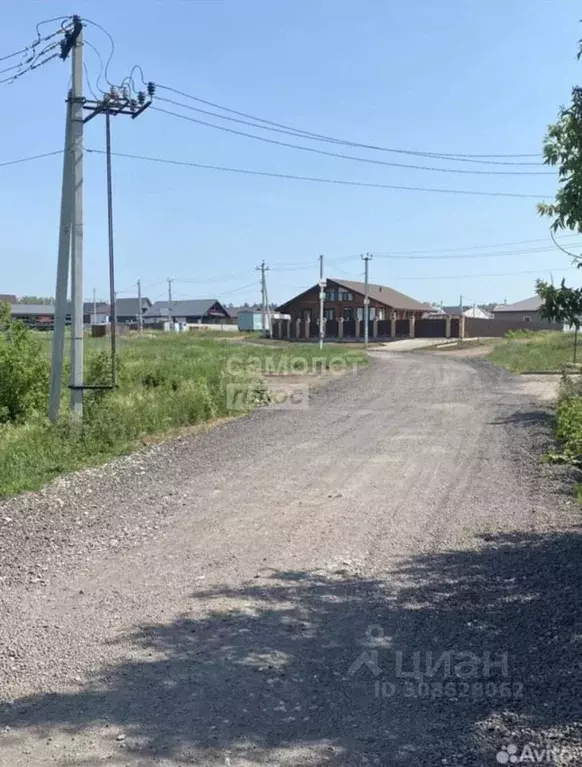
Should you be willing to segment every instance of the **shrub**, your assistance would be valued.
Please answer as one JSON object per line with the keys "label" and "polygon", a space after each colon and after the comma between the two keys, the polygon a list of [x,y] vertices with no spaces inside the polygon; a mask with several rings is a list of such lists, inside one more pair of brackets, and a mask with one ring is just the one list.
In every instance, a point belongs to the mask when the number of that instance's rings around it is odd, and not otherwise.
{"label": "shrub", "polygon": [[40,344],[24,324],[12,320],[8,305],[0,305],[0,391],[0,422],[23,422],[46,408],[49,377],[49,366]]}
{"label": "shrub", "polygon": [[582,457],[582,397],[576,396],[569,396],[560,400],[557,411],[557,417],[556,436],[561,443],[562,447],[561,459],[570,463],[580,464]]}

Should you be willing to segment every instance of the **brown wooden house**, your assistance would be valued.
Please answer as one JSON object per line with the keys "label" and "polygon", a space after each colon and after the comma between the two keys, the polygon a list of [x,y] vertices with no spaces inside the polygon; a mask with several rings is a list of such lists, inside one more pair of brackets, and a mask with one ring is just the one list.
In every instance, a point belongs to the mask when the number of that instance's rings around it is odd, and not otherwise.
{"label": "brown wooden house", "polygon": [[[324,308],[324,317],[329,323],[342,319],[347,322],[364,319],[364,310],[365,283],[331,278],[326,281]],[[395,313],[397,320],[406,320],[413,316],[417,319],[432,308],[427,304],[422,303],[391,288],[369,283],[368,290],[370,312],[369,320],[390,320]],[[309,319],[314,322],[319,322],[319,285],[317,284],[281,305],[277,310],[291,315],[292,321]]]}

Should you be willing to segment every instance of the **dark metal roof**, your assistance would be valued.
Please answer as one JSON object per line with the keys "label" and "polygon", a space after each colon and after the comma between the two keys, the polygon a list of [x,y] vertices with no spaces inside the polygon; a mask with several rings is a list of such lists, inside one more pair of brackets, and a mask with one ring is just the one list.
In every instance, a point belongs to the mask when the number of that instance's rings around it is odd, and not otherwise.
{"label": "dark metal roof", "polygon": [[[224,314],[217,312],[221,316],[230,317],[228,310],[223,307],[217,299],[194,299],[190,300],[183,300],[173,301],[171,305],[171,315],[174,317],[199,317],[208,316],[213,306],[217,305],[223,310]],[[156,301],[143,316],[147,318],[153,318],[168,317],[170,313],[168,309],[169,305],[168,301]]]}
{"label": "dark metal roof", "polygon": [[[136,297],[128,297],[126,298],[118,298],[116,302],[117,315],[122,317],[124,316],[137,318],[140,312],[139,305],[139,299]],[[142,297],[142,314],[144,309],[148,309],[153,305],[148,297]]]}
{"label": "dark metal roof", "polygon": [[512,304],[499,304],[493,309],[493,313],[506,312],[535,312],[540,309],[542,302],[539,296],[535,296]]}

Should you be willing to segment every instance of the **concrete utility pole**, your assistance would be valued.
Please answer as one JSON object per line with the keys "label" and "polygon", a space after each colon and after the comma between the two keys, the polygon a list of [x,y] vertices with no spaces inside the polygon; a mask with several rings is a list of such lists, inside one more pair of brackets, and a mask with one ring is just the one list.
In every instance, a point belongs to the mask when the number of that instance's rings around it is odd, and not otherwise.
{"label": "concrete utility pole", "polygon": [[167,278],[168,286],[168,318],[170,325],[170,330],[173,331],[173,326],[172,305],[173,301],[172,296],[172,288],[173,278]]}
{"label": "concrete utility pole", "polygon": [[463,315],[463,297],[461,294],[460,298],[459,307],[460,311],[460,315]]}
{"label": "concrete utility pole", "polygon": [[138,314],[137,318],[138,326],[138,330],[140,334],[143,332],[143,319],[142,300],[141,285],[141,281],[139,278],[137,282],[138,302]]}
{"label": "concrete utility pole", "polygon": [[65,145],[61,197],[57,274],[55,294],[55,313],[52,344],[52,359],[49,404],[49,417],[52,422],[58,421],[60,408],[65,332],[67,308],[68,282],[70,262],[72,210],[72,177],[71,116],[71,94],[69,94],[66,110]]}
{"label": "concrete utility pole", "polygon": [[73,210],[71,276],[71,299],[72,309],[71,328],[72,332],[71,353],[71,403],[73,419],[81,421],[83,412],[84,346],[83,301],[83,103],[83,81],[84,77],[83,62],[83,28],[79,19],[78,23],[79,29],[72,47],[72,132],[73,154]]}
{"label": "concrete utility pole", "polygon": [[324,338],[325,334],[324,323],[325,323],[324,316],[324,305],[326,281],[324,278],[324,257],[321,253],[319,257],[320,267],[320,273],[319,286],[320,290],[319,295],[319,346],[320,350],[323,349]]}
{"label": "concrete utility pole", "polygon": [[[82,115],[79,123],[83,97],[82,60],[82,24],[79,16],[73,16],[73,29],[66,31],[61,44],[61,58],[65,61],[72,50],[72,89],[68,94],[66,114],[65,138],[59,234],[57,274],[55,297],[55,311],[49,403],[49,418],[53,423],[58,420],[60,410],[65,331],[66,322],[69,270],[72,271],[73,312],[77,324],[73,329],[73,339],[78,328],[78,318],[79,300],[81,305],[81,332],[83,319],[82,274],[82,240],[83,236],[82,219]],[[72,343],[71,350],[71,383],[75,382],[74,374],[78,377],[80,363],[82,376],[82,339],[80,356],[79,347]],[[82,390],[76,394],[71,387],[71,398],[77,417],[82,411]],[[74,255],[71,263],[71,250]]]}
{"label": "concrete utility pole", "polygon": [[[105,114],[106,121],[110,280],[112,323],[112,386],[93,386],[89,388],[111,389],[115,387],[115,342],[116,302],[114,282],[111,164],[110,115],[127,114],[134,119],[150,106],[156,85],[148,82],[147,93],[139,92],[136,99],[123,87],[120,95],[115,87],[99,101],[86,101],[83,94],[83,25],[80,16],[74,16],[71,29],[64,30],[60,56],[64,61],[72,51],[72,89],[68,96],[61,204],[54,332],[53,337],[49,416],[54,423],[58,418],[61,394],[69,267],[71,271],[71,376],[69,385],[73,418],[78,421],[82,418],[84,385],[83,362],[83,132],[83,125],[98,114]],[[90,115],[83,119],[84,110],[91,111]]]}
{"label": "concrete utility pole", "polygon": [[368,294],[369,290],[369,262],[372,258],[371,253],[367,253],[361,256],[365,263],[365,282],[364,313],[364,320],[365,326],[364,331],[365,347],[368,348],[369,334],[369,298]]}
{"label": "concrete utility pole", "polygon": [[262,326],[263,332],[267,332],[267,320],[266,316],[267,312],[267,296],[266,277],[266,273],[269,269],[264,260],[263,260],[260,266],[255,267],[257,271],[261,271],[261,295],[262,317]]}

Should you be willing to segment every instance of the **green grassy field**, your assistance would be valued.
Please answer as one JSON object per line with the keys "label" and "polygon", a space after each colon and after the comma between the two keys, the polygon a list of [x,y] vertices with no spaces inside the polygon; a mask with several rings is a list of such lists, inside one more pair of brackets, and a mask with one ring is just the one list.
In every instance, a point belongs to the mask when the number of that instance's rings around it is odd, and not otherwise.
{"label": "green grassy field", "polygon": [[[142,444],[145,439],[161,439],[181,428],[241,413],[230,409],[225,387],[230,383],[249,384],[253,396],[249,406],[264,404],[268,399],[262,376],[266,373],[310,374],[366,363],[367,359],[363,351],[328,345],[321,352],[316,344],[254,345],[235,335],[236,343],[223,338],[187,333],[183,334],[149,334],[119,338],[119,386],[116,392],[85,392],[85,418],[81,430],[70,427],[67,388],[63,385],[63,418],[61,424],[49,425],[46,418],[46,408],[26,422],[0,424],[0,497],[39,487],[58,475],[86,466],[98,464],[111,457],[132,451]],[[85,339],[86,384],[108,384],[110,380],[109,339]],[[50,335],[38,333],[39,355],[50,354]]]}
{"label": "green grassy field", "polygon": [[[549,332],[537,332],[522,336],[509,338],[495,344],[489,356],[492,362],[517,373],[554,370],[559,371],[573,359],[573,333],[568,333],[548,331]],[[578,359],[582,360],[582,352],[579,347]]]}

